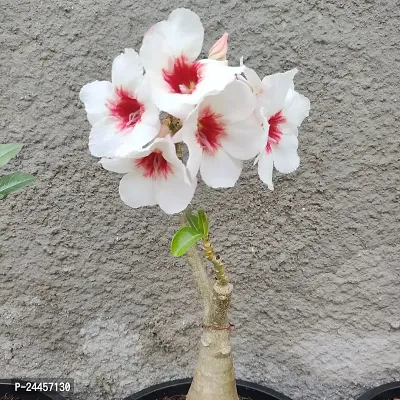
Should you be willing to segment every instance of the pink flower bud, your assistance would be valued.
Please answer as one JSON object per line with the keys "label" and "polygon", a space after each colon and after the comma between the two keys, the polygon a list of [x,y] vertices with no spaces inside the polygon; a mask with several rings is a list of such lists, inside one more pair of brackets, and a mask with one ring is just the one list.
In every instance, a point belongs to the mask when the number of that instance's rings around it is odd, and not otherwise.
{"label": "pink flower bud", "polygon": [[219,61],[225,61],[228,49],[228,33],[224,33],[220,39],[212,46],[209,52],[208,58],[211,59]]}

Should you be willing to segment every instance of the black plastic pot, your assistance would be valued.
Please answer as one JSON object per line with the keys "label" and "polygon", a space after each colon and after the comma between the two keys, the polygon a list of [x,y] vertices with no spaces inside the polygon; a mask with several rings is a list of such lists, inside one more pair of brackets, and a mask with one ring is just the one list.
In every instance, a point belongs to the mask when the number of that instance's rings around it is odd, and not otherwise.
{"label": "black plastic pot", "polygon": [[395,398],[400,398],[400,381],[396,382],[385,384],[372,389],[363,394],[358,400],[391,400]]}
{"label": "black plastic pot", "polygon": [[[182,379],[163,383],[147,388],[124,399],[125,400],[162,400],[167,397],[182,395],[186,395],[189,389],[192,379]],[[284,395],[266,387],[245,381],[237,380],[237,387],[239,396],[253,400],[291,400],[290,398]]]}
{"label": "black plastic pot", "polygon": [[24,400],[67,400],[57,392],[33,392],[35,391],[27,392],[20,389],[15,393],[15,388],[13,383],[9,380],[0,380],[0,397],[7,395],[11,400],[14,398]]}

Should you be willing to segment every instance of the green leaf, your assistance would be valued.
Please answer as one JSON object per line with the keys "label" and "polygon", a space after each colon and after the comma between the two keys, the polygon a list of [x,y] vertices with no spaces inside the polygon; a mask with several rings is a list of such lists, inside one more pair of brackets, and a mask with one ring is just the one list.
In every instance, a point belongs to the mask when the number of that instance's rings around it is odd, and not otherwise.
{"label": "green leaf", "polygon": [[199,233],[201,233],[201,231],[199,227],[198,218],[198,216],[191,213],[192,212],[187,212],[186,214],[186,218],[188,223],[190,227]]}
{"label": "green leaf", "polygon": [[194,229],[190,227],[184,227],[177,231],[172,240],[171,245],[171,252],[174,256],[178,257],[184,255],[197,241],[204,236],[200,233],[199,233]]}
{"label": "green leaf", "polygon": [[10,193],[17,190],[21,189],[25,186],[33,182],[34,178],[32,175],[20,172],[16,172],[2,177],[0,180],[0,199],[4,199]]}
{"label": "green leaf", "polygon": [[22,144],[0,144],[0,167],[1,167],[7,164],[13,157],[19,153],[23,146]]}
{"label": "green leaf", "polygon": [[202,232],[204,238],[208,237],[209,231],[209,221],[207,216],[203,210],[199,210],[198,215],[198,221],[199,227],[200,232]]}

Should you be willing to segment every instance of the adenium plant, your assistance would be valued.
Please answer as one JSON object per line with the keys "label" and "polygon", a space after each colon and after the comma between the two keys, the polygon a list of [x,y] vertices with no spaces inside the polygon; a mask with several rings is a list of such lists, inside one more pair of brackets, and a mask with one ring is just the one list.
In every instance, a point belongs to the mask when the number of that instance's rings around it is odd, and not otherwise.
{"label": "adenium plant", "polygon": [[[198,59],[202,49],[204,34],[203,26],[198,16],[190,10],[181,8],[173,11],[166,20],[157,23],[146,32],[139,53],[132,49],[127,49],[113,60],[111,81],[95,81],[84,86],[80,93],[91,127],[88,146],[92,155],[101,158],[100,163],[106,169],[123,175],[119,185],[121,201],[134,208],[157,205],[168,214],[181,213],[181,227],[172,239],[171,251],[174,256],[187,255],[187,259],[192,268],[205,310],[199,357],[187,400],[238,400],[229,334],[230,328],[228,313],[233,288],[221,259],[214,251],[210,238],[208,217],[204,211],[193,212],[189,205],[194,195],[199,177],[211,188],[232,188],[239,178],[245,160],[254,160],[261,181],[273,190],[273,168],[282,173],[294,172],[299,166],[298,145],[298,128],[309,112],[310,104],[307,98],[295,91],[293,81],[297,69],[269,75],[261,79],[255,71],[244,65],[242,58],[236,67],[227,62],[228,37],[226,33],[211,47],[207,59]],[[204,258],[211,264],[216,277],[211,280],[196,243],[200,242]],[[183,156],[185,146],[188,153],[187,161]]]}

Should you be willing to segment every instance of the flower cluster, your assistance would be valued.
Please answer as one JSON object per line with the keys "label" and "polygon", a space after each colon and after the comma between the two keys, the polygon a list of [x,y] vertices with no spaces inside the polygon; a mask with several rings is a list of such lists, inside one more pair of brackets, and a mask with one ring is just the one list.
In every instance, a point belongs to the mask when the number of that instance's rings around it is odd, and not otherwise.
{"label": "flower cluster", "polygon": [[[228,34],[224,34],[210,50],[208,59],[197,59],[202,49],[204,30],[198,15],[186,9],[175,9],[168,19],[154,25],[145,34],[139,54],[132,49],[127,49],[113,60],[111,81],[96,81],[83,86],[79,97],[84,104],[91,127],[89,148],[93,156],[102,157],[100,162],[105,169],[124,174],[119,187],[120,196],[125,203],[132,207],[159,205],[166,213],[172,214],[184,210],[195,193],[198,171],[205,183],[212,188],[225,188],[234,186],[242,170],[244,160],[255,159],[261,180],[273,189],[272,177],[273,167],[283,173],[290,173],[299,166],[298,147],[298,127],[309,112],[309,100],[294,90],[293,78],[297,70],[267,76],[261,80],[256,73],[241,62],[237,67],[229,66],[226,59]],[[187,146],[189,155],[185,166],[178,150],[183,143]],[[160,122],[161,112],[167,117]]]}

